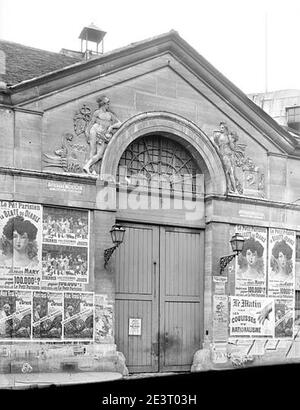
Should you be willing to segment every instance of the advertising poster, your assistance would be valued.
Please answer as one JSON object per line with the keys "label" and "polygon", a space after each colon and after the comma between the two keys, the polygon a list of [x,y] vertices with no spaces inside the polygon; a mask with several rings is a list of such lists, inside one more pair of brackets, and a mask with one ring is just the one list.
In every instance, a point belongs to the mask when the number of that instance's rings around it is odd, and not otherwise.
{"label": "advertising poster", "polygon": [[62,246],[43,244],[42,261],[43,266],[42,275],[42,280],[50,282],[56,281],[71,282],[88,283],[88,248],[75,246]]}
{"label": "advertising poster", "polygon": [[33,299],[32,303],[33,309],[33,317],[32,330],[33,339],[41,339],[62,340],[62,326],[63,304],[63,292],[44,292],[38,291],[33,293]]}
{"label": "advertising poster", "polygon": [[228,360],[227,347],[227,343],[214,343],[212,346],[212,359],[213,363],[218,364],[223,364],[227,362]]}
{"label": "advertising poster", "polygon": [[113,308],[112,301],[107,301],[107,295],[103,295],[97,294],[99,295],[95,295],[95,341],[99,343],[113,343],[114,339],[113,334],[114,327],[113,316]]}
{"label": "advertising poster", "polygon": [[226,285],[228,280],[226,276],[213,276],[214,292],[216,294],[225,295],[226,293]]}
{"label": "advertising poster", "polygon": [[275,299],[275,339],[289,339],[293,338],[294,328],[294,300],[291,298],[285,299]]}
{"label": "advertising poster", "polygon": [[64,286],[64,290],[72,290],[79,287],[70,284],[75,282],[85,284],[89,282],[89,273],[88,269],[89,263],[89,251],[88,247],[89,241],[89,215],[88,211],[72,210],[59,208],[43,207],[43,244],[42,261],[43,265],[42,276],[43,286],[48,282],[53,290],[53,282],[69,283],[69,286]]}
{"label": "advertising poster", "polygon": [[54,281],[50,281],[42,280],[41,282],[41,286],[40,290],[57,291],[78,291],[82,292],[86,289],[84,289],[84,285],[78,282],[74,282]]}
{"label": "advertising poster", "polygon": [[295,266],[295,290],[300,290],[300,262],[299,260],[297,261],[296,259]]}
{"label": "advertising poster", "polygon": [[64,209],[60,208],[44,207],[43,210],[43,243],[62,245],[81,246],[88,247],[88,237],[89,233],[88,224],[88,212],[84,211]]}
{"label": "advertising poster", "polygon": [[41,272],[42,216],[42,205],[8,201],[0,201],[0,285],[2,288],[27,289],[31,289],[39,286]]}
{"label": "advertising poster", "polygon": [[0,289],[23,290],[37,290],[70,291],[74,290],[83,291],[83,285],[89,283],[89,212],[77,210],[47,207],[36,204],[8,201],[0,201]]}
{"label": "advertising poster", "polygon": [[228,296],[226,295],[217,295],[219,294],[213,296],[213,340],[217,342],[225,342],[228,338]]}
{"label": "advertising poster", "polygon": [[276,298],[290,298],[294,300],[295,278],[295,245],[296,237],[294,231],[271,228],[269,232],[269,266],[268,289],[268,296]]}
{"label": "advertising poster", "polygon": [[258,297],[252,297],[230,296],[230,337],[245,337],[250,338],[269,337],[274,338],[274,298]]}
{"label": "advertising poster", "polygon": [[32,301],[32,292],[26,291],[0,290],[0,340],[10,339],[19,340],[27,340],[31,338],[31,323]]}
{"label": "advertising poster", "polygon": [[10,217],[9,216],[13,208],[13,202],[5,201],[0,201],[0,288],[13,288],[13,279],[12,272],[13,260],[12,237],[10,241],[6,236],[12,236],[5,230],[3,231]]}
{"label": "advertising poster", "polygon": [[63,328],[63,338],[66,340],[79,340],[92,341],[94,336],[94,294],[90,292],[64,292],[64,305]]}
{"label": "advertising poster", "polygon": [[245,240],[242,252],[241,251],[236,261],[235,290],[235,296],[266,296],[267,261],[267,229],[265,228],[249,226],[236,226],[236,231],[243,236]]}

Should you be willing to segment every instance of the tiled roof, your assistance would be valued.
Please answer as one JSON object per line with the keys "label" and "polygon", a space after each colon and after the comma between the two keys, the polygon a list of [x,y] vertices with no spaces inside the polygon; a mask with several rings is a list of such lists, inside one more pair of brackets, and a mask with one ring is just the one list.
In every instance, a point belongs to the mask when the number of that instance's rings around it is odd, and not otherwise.
{"label": "tiled roof", "polygon": [[3,75],[3,63],[1,66],[0,79],[9,85],[13,85],[23,81],[31,79],[65,67],[81,61],[81,59],[64,55],[59,53],[51,52],[26,46],[20,44],[2,40],[0,40],[0,51],[4,52],[5,56],[5,72]]}

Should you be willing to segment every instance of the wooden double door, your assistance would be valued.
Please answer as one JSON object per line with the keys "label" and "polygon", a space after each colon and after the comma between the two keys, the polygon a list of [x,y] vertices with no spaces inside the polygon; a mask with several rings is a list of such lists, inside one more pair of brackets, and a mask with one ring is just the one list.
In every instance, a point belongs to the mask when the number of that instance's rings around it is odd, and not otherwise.
{"label": "wooden double door", "polygon": [[203,333],[203,298],[204,232],[200,230],[135,224],[124,224],[126,228],[125,240],[117,250],[116,261],[116,341],[118,350],[125,355],[128,368],[130,372],[152,372],[183,371],[190,370],[194,352],[200,348],[200,338]]}

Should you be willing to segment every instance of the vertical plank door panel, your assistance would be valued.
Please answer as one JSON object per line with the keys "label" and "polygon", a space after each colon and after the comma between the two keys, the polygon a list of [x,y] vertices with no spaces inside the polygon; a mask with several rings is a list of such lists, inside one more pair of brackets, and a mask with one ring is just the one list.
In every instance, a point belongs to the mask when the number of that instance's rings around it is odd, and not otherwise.
{"label": "vertical plank door panel", "polygon": [[[118,350],[122,352],[125,356],[127,366],[130,372],[153,372],[158,371],[158,357],[157,353],[158,345],[158,282],[159,272],[155,271],[158,265],[159,239],[159,233],[158,228],[151,226],[127,224],[123,224],[126,228],[126,239],[116,252],[116,341]],[[129,335],[129,323],[130,319],[141,319],[141,329],[140,334],[134,335]]]}
{"label": "vertical plank door panel", "polygon": [[194,353],[200,348],[203,319],[203,298],[204,232],[197,230],[167,227],[160,227],[160,234],[160,328],[160,371],[183,371],[190,370]]}

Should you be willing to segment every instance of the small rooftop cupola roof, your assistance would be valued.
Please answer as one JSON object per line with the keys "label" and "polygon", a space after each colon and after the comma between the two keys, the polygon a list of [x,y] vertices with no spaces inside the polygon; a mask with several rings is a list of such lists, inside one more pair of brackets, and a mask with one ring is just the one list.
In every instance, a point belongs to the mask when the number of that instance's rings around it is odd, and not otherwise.
{"label": "small rooftop cupola roof", "polygon": [[[93,22],[89,26],[85,26],[82,30],[79,36],[81,40],[81,52],[85,54],[86,59],[90,58],[94,55],[103,54],[104,50],[104,44],[103,40],[105,35],[106,35],[106,32],[97,27]],[[93,51],[93,49],[89,49],[89,45],[88,42],[96,43],[96,47]],[[99,51],[99,45],[101,42],[102,48],[101,46],[101,51]]]}

